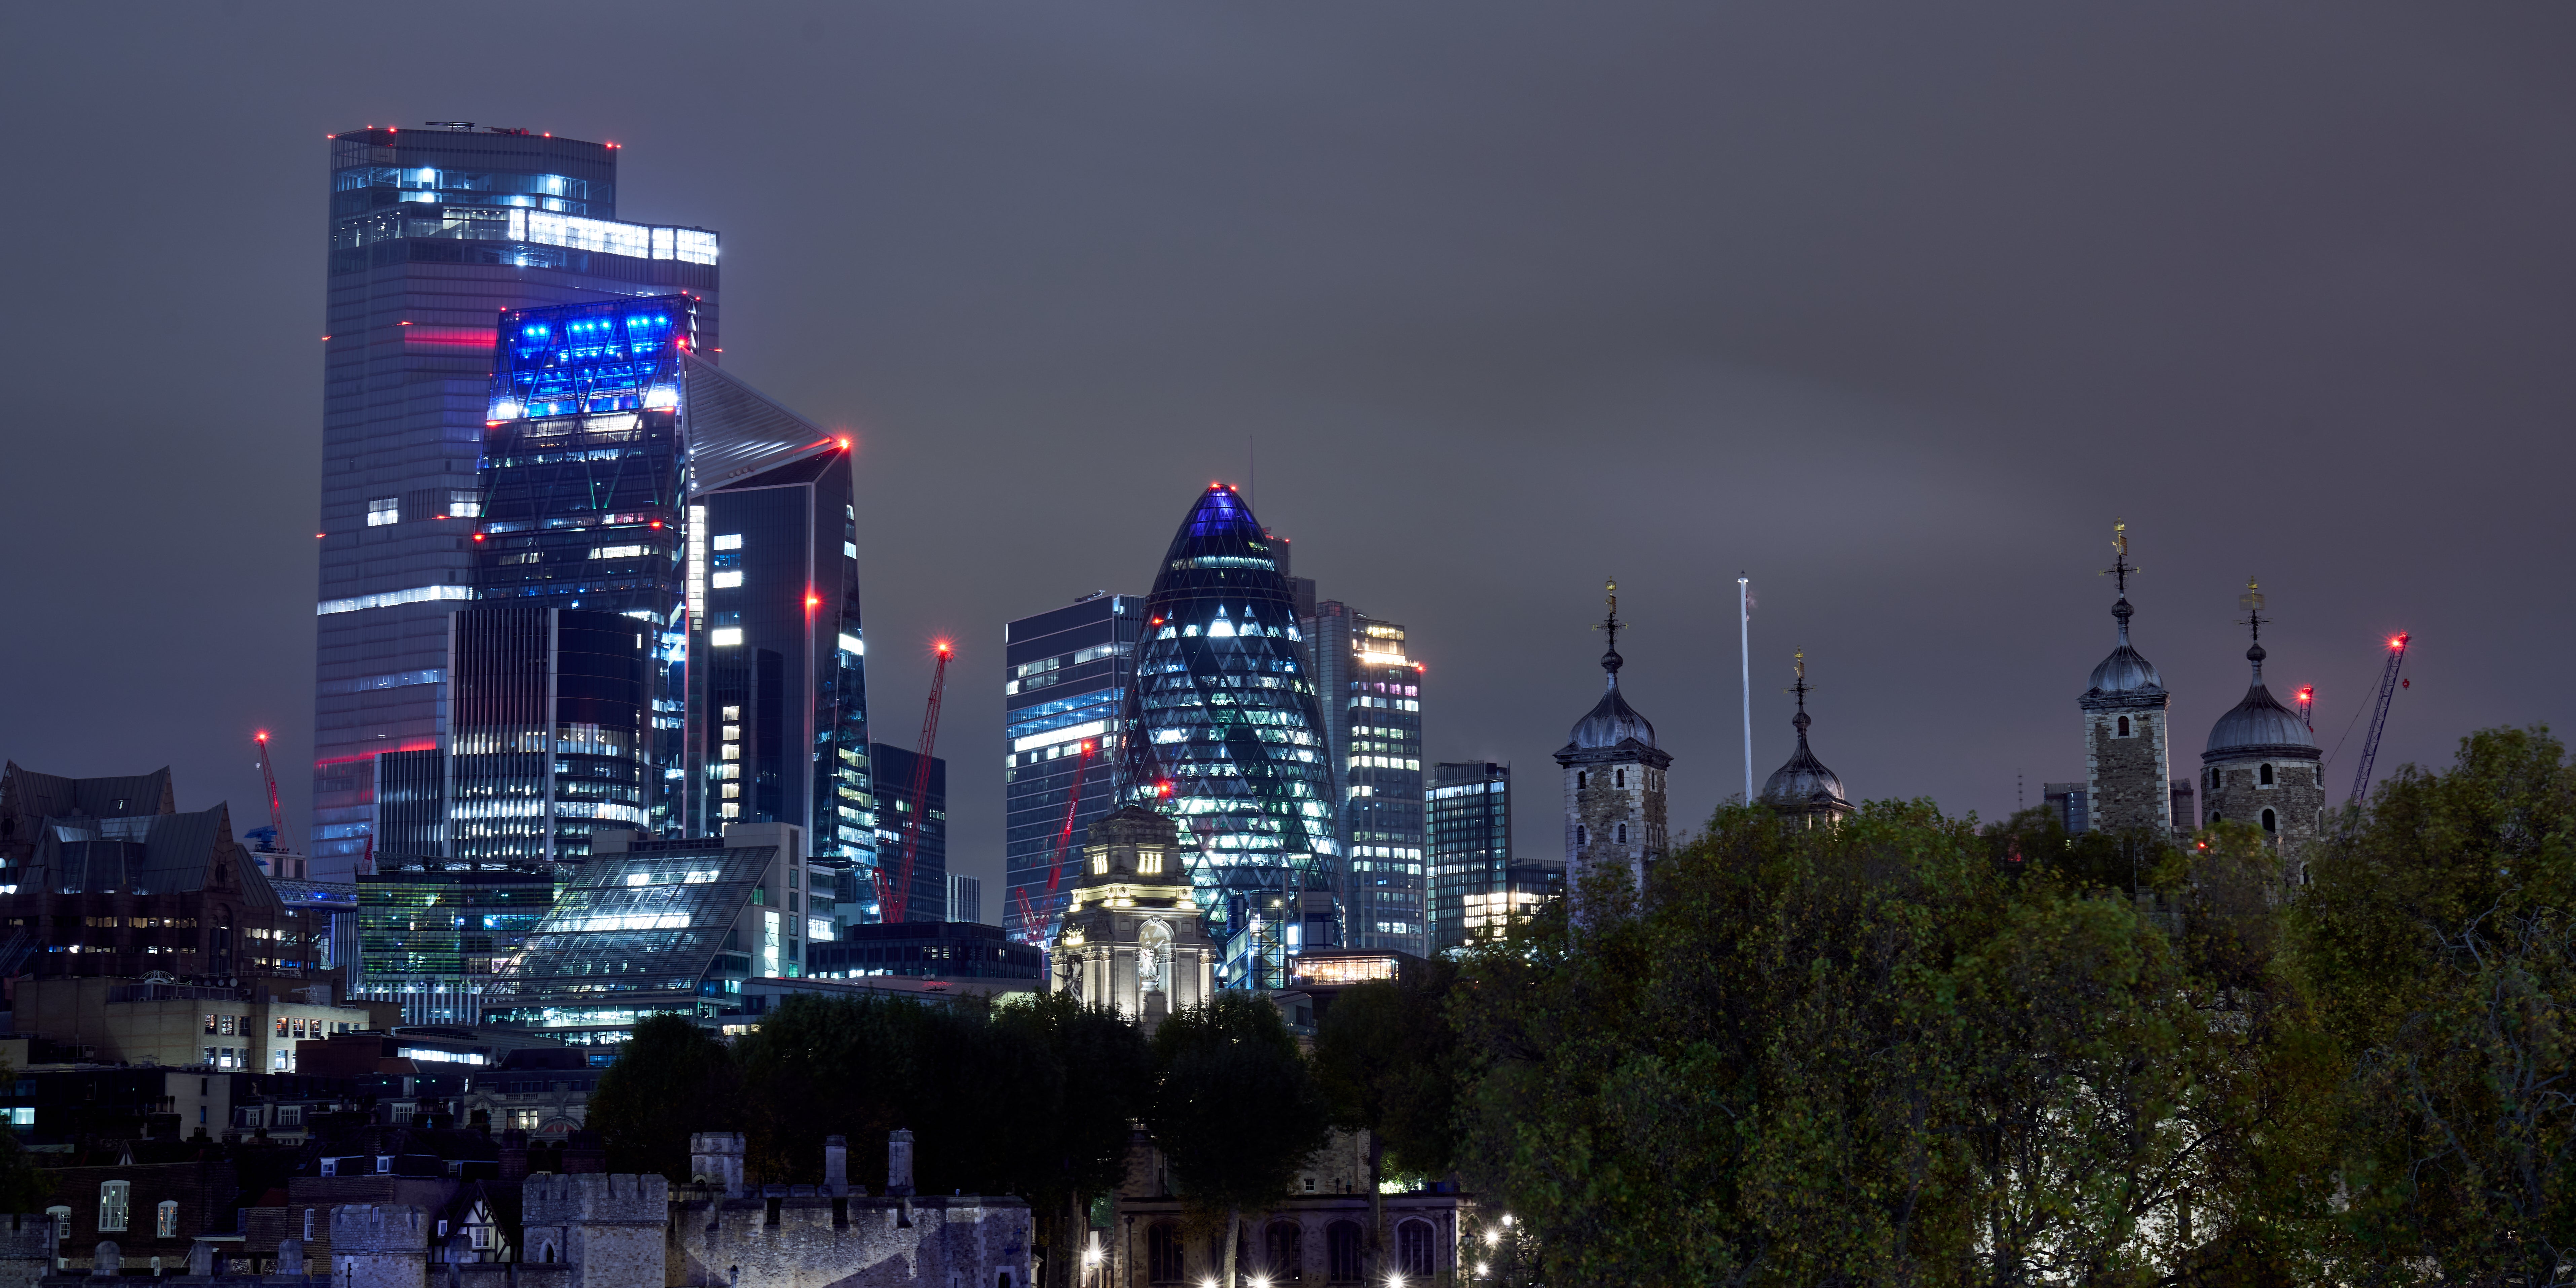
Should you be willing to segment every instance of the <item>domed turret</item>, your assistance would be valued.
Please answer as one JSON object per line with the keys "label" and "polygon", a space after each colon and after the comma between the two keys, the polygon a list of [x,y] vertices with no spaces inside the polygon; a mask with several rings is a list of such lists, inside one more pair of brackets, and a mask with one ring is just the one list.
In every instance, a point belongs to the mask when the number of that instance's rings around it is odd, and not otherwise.
{"label": "domed turret", "polygon": [[1838,776],[1813,755],[1806,736],[1812,721],[1803,708],[1804,695],[1811,688],[1804,680],[1803,651],[1797,653],[1796,682],[1790,691],[1797,695],[1797,710],[1792,722],[1798,740],[1792,757],[1768,778],[1759,799],[1780,813],[1803,817],[1808,826],[1832,821],[1853,811]]}
{"label": "domed turret", "polygon": [[2118,597],[2111,611],[2117,624],[2116,648],[2093,669],[2089,687],[2079,700],[2087,731],[2087,813],[2091,828],[2114,832],[2152,832],[2170,830],[2174,820],[2173,792],[2184,785],[2170,781],[2167,718],[2169,696],[2156,669],[2131,643],[2130,621],[2135,612],[2126,597],[2126,577],[2138,569],[2126,563],[2125,523],[2115,524],[2115,564],[2107,573],[2117,578]]}
{"label": "domed turret", "polygon": [[1617,650],[1616,581],[1609,583],[1609,613],[1595,628],[1607,632],[1609,645],[1601,661],[1607,678],[1602,698],[1573,729],[1569,743],[1554,756],[1563,768],[1568,806],[1566,821],[1568,894],[1580,895],[1587,873],[1607,868],[1621,870],[1634,888],[1642,888],[1647,867],[1666,850],[1666,771],[1673,758],[1658,746],[1652,725],[1625,702],[1617,678],[1624,661]]}
{"label": "domed turret", "polygon": [[2213,725],[2204,756],[2278,753],[2296,755],[2299,751],[2316,752],[2315,738],[2302,719],[2272,696],[2262,678],[2262,664],[2268,653],[2257,642],[2245,654],[2252,667],[2252,682],[2244,698]]}
{"label": "domed turret", "polygon": [[2228,820],[2255,826],[2282,855],[2286,879],[2295,880],[2304,849],[2321,833],[2324,802],[2321,778],[2321,755],[2307,722],[2273,697],[2263,679],[2263,665],[2267,653],[2259,641],[2263,596],[2251,578],[2241,602],[2254,638],[2246,654],[2252,676],[2245,697],[2213,724],[2204,754],[2201,787],[2206,800],[2205,819],[2211,825]]}

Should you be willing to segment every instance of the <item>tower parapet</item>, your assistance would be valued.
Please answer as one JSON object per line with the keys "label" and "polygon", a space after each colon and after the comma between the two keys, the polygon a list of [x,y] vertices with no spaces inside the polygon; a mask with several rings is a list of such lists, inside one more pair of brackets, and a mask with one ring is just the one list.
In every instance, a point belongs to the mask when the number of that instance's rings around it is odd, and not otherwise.
{"label": "tower parapet", "polygon": [[345,1204],[332,1209],[330,1217],[332,1273],[335,1288],[425,1288],[430,1223],[424,1211],[414,1206]]}

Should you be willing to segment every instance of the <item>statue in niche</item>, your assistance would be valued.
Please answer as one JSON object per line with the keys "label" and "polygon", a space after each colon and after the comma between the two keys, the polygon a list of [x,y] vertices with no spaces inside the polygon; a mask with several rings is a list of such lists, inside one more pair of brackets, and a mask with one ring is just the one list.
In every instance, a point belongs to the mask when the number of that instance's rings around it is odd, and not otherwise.
{"label": "statue in niche", "polygon": [[1140,993],[1164,992],[1167,988],[1167,972],[1172,936],[1169,924],[1158,917],[1147,921],[1139,928],[1138,979]]}

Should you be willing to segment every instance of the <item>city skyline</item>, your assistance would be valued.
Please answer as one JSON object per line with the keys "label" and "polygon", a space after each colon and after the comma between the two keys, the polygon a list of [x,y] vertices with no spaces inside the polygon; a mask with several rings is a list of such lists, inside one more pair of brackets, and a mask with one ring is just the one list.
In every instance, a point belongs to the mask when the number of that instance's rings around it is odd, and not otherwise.
{"label": "city skyline", "polygon": [[[23,84],[101,131],[147,132],[183,98],[227,104],[223,133],[196,131],[174,181],[234,199],[204,217],[229,253],[199,256],[122,207],[64,234],[11,333],[44,371],[31,421],[93,428],[30,438],[23,467],[44,478],[119,480],[116,505],[79,486],[26,496],[6,517],[29,602],[78,605],[61,627],[11,632],[11,673],[40,677],[0,712],[7,754],[51,774],[122,774],[172,762],[187,811],[228,801],[240,826],[262,816],[251,731],[274,731],[291,836],[310,818],[313,554],[321,433],[315,137],[351,125],[464,116],[621,144],[617,218],[724,229],[727,368],[858,441],[861,567],[889,730],[919,710],[933,636],[956,637],[963,676],[1002,666],[999,625],[1098,588],[1141,587],[1183,492],[1237,479],[1332,597],[1407,624],[1440,697],[1422,759],[1541,765],[1594,694],[1592,600],[1603,575],[1622,581],[1627,686],[1673,752],[1674,827],[1688,831],[1743,782],[1731,580],[1753,575],[1754,779],[1788,757],[1792,649],[1817,661],[1819,750],[1860,799],[1921,795],[1993,818],[2084,772],[2076,699],[2104,646],[2108,524],[2125,517],[2138,538],[2137,635],[2171,691],[2175,774],[2246,686],[2233,598],[2251,572],[2275,598],[2267,671],[2277,692],[2315,684],[2330,803],[2339,803],[2386,636],[2416,637],[2380,766],[2440,762],[2476,726],[2569,718],[2576,691],[2555,666],[2566,598],[2532,585],[2572,401],[2562,385],[2565,167],[2523,165],[2569,124],[2533,60],[2571,44],[2564,26],[2423,28],[2365,11],[2331,58],[2271,19],[2097,14],[1920,32],[1929,52],[1814,15],[1568,25],[1531,14],[1498,18],[1493,47],[1437,60],[1426,99],[1349,28],[1280,43],[1270,19],[1162,16],[1202,39],[1200,75],[1133,86],[1117,44],[1055,17],[1045,52],[958,17],[816,11],[714,26],[692,56],[746,101],[711,112],[644,84],[542,83],[473,62],[465,32],[407,34],[382,85],[271,18],[182,15],[114,47],[79,13],[25,19],[27,47],[67,51]],[[98,337],[154,293],[226,300],[220,338],[132,371]],[[986,768],[953,783],[953,867],[1003,899],[1001,785]],[[941,750],[962,765],[992,765],[1001,695],[957,682]],[[748,71],[795,45],[858,49],[869,74],[823,90]],[[82,131],[12,141],[32,172],[86,175]],[[985,489],[1068,502],[979,528],[962,499]],[[856,120],[847,146],[771,138],[759,122]],[[246,84],[204,50],[309,68],[291,84]],[[986,76],[1024,57],[1045,68],[993,111]],[[1558,822],[1533,791],[1513,821],[1525,856]],[[1430,19],[1396,18],[1374,38],[1430,38]],[[1317,112],[1318,74],[1345,81],[1348,102]],[[2384,178],[2410,164],[2445,177],[2401,190]],[[2425,123],[2391,141],[2387,113]]]}

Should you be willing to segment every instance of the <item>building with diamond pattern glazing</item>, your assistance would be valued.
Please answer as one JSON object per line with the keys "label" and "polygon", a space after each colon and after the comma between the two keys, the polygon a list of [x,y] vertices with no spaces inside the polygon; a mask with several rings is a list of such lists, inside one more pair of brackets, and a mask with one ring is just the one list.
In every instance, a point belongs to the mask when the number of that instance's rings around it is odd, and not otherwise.
{"label": "building with diamond pattern glazing", "polygon": [[1174,816],[1194,891],[1221,951],[1218,975],[1225,986],[1275,987],[1308,926],[1299,911],[1304,892],[1333,890],[1338,858],[1329,749],[1313,680],[1307,671],[1291,588],[1267,535],[1233,488],[1213,483],[1195,503],[1172,542],[1151,590],[1120,747],[1120,796]]}

